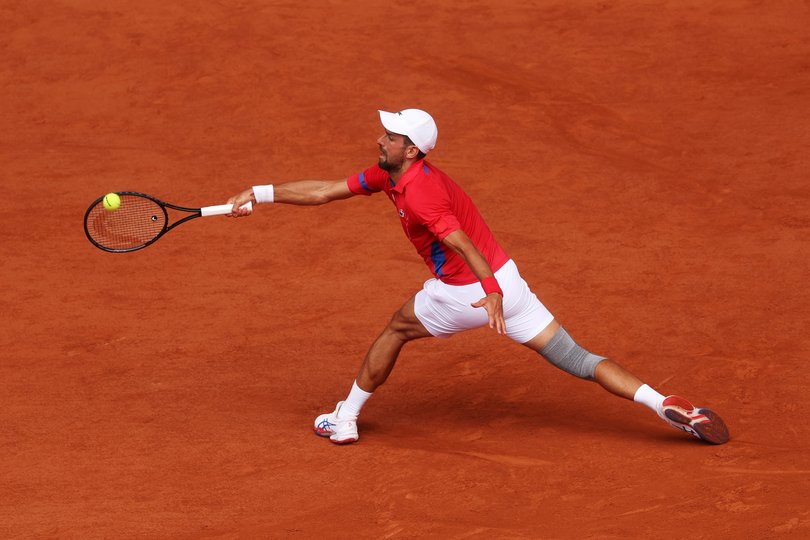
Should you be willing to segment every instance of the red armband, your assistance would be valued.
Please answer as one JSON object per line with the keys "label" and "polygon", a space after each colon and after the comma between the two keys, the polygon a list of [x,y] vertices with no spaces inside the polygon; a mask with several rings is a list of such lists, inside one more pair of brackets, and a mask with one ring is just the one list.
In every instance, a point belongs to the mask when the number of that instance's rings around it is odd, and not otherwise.
{"label": "red armband", "polygon": [[501,289],[497,280],[495,277],[488,277],[481,280],[482,287],[486,295],[493,293],[499,294],[503,297],[504,295],[502,289]]}

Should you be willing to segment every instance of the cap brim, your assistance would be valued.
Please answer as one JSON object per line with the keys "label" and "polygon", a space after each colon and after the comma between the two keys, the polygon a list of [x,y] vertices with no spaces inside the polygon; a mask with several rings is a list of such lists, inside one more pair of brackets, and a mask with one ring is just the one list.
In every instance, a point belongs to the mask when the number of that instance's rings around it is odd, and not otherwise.
{"label": "cap brim", "polygon": [[381,122],[385,129],[393,133],[407,136],[407,127],[401,116],[396,113],[394,113],[378,110]]}

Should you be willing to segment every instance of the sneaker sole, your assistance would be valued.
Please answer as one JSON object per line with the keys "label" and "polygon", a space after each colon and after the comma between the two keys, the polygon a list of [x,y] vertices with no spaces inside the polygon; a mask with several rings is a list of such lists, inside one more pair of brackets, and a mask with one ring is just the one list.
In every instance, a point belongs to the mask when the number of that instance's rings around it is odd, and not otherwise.
{"label": "sneaker sole", "polygon": [[331,439],[330,437],[330,441],[335,444],[339,445],[343,445],[350,444],[355,442],[359,439],[357,438],[352,438],[339,440]]}
{"label": "sneaker sole", "polygon": [[693,409],[698,413],[703,415],[707,420],[696,421],[688,417],[673,409],[667,409],[664,414],[668,419],[690,429],[687,431],[693,432],[702,440],[708,443],[717,445],[726,443],[730,438],[729,432],[727,427],[722,419],[710,409]]}

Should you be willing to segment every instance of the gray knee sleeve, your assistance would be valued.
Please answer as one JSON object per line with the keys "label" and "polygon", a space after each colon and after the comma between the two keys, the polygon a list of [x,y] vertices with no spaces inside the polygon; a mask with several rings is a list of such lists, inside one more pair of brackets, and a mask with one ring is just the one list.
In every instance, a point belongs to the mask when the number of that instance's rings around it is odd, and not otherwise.
{"label": "gray knee sleeve", "polygon": [[545,359],[558,368],[571,374],[584,379],[593,380],[597,364],[606,358],[592,354],[578,345],[570,336],[564,328],[560,327],[546,346],[539,352]]}

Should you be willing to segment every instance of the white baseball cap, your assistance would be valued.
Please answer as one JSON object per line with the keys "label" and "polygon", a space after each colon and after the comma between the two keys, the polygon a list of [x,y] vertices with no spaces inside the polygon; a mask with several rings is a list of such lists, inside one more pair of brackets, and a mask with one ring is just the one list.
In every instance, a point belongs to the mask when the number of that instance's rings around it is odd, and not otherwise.
{"label": "white baseball cap", "polygon": [[438,134],[438,129],[433,119],[427,112],[417,109],[407,109],[394,113],[379,110],[380,119],[384,127],[389,131],[397,134],[406,135],[418,147],[420,151],[426,154],[435,147]]}

